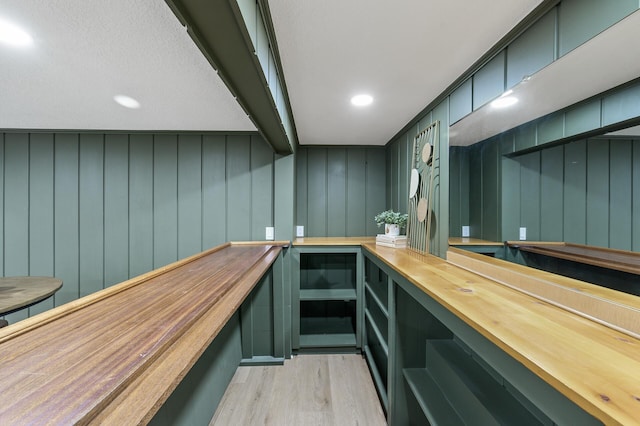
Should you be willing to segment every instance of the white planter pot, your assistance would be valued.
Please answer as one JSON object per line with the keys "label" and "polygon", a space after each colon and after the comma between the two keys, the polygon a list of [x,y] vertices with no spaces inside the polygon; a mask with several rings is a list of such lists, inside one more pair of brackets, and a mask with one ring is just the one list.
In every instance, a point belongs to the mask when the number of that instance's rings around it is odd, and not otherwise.
{"label": "white planter pot", "polygon": [[399,225],[395,224],[385,224],[385,235],[392,236],[398,236],[400,232],[400,228]]}

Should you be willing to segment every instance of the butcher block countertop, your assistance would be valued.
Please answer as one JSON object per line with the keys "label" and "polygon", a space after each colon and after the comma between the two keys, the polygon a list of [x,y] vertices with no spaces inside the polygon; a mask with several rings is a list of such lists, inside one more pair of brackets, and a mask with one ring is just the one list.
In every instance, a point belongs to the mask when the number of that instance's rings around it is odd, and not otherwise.
{"label": "butcher block countertop", "polygon": [[378,246],[373,243],[364,243],[363,248],[392,268],[414,285],[456,315],[470,326],[582,408],[606,424],[640,424],[640,340],[522,292],[458,267],[438,257],[421,255],[406,249],[397,249]]}
{"label": "butcher block countertop", "polygon": [[148,422],[158,409],[231,317],[278,256],[282,243],[267,244],[253,245],[228,243],[132,279],[25,320],[0,330],[0,393],[4,400],[0,407],[0,424],[135,424]]}

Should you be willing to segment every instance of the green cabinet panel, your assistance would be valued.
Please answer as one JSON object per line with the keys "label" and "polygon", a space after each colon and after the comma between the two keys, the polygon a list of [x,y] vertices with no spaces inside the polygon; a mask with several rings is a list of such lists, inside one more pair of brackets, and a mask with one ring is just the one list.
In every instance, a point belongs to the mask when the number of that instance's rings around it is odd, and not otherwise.
{"label": "green cabinet panel", "polygon": [[[385,177],[386,175],[385,152],[384,148],[371,148],[366,151],[366,198],[365,209],[363,218],[366,228],[365,235],[376,235],[379,230],[373,219],[376,214],[385,210]],[[355,236],[364,235],[353,232],[349,229],[350,235]],[[355,200],[348,199],[350,203],[355,202]],[[351,173],[348,177],[350,181]]]}
{"label": "green cabinet panel", "polygon": [[177,135],[169,134],[154,135],[153,192],[153,243],[154,253],[153,257],[154,269],[178,260],[177,243],[178,228],[177,213],[177,160],[178,156],[177,143]]}
{"label": "green cabinet panel", "polygon": [[500,225],[500,216],[499,205],[500,201],[499,164],[498,144],[493,143],[483,145],[482,150],[482,205],[483,209],[482,216],[482,231],[481,238],[485,240],[494,241],[499,241],[501,238]]}
{"label": "green cabinet panel", "polygon": [[178,212],[177,219],[177,243],[178,259],[183,258],[202,251],[202,186],[202,167],[193,167],[202,161],[202,143],[200,135],[180,135],[178,141],[177,208]]}
{"label": "green cabinet panel", "polygon": [[472,146],[469,152],[469,177],[470,181],[469,188],[469,216],[470,236],[474,238],[481,238],[482,232],[483,214],[482,183],[482,162],[481,145],[476,144]]}
{"label": "green cabinet panel", "polygon": [[540,178],[540,239],[543,241],[563,241],[563,219],[562,215],[563,195],[563,170],[564,150],[564,146],[558,146],[553,148],[541,151]]}
{"label": "green cabinet panel", "polygon": [[516,159],[502,156],[501,161],[502,180],[501,197],[501,210],[502,240],[519,240],[520,214],[521,207],[519,201],[520,195],[520,165]]}
{"label": "green cabinet panel", "polygon": [[273,195],[273,181],[274,153],[261,137],[252,136],[251,141],[251,240],[265,240],[265,228],[268,226],[274,226],[272,205]]}
{"label": "green cabinet panel", "polygon": [[555,35],[557,9],[554,8],[529,28],[508,46],[507,51],[507,82],[506,87],[510,88],[521,82],[524,77],[532,75],[549,64],[554,60],[556,44]]}
{"label": "green cabinet panel", "polygon": [[514,132],[507,132],[498,136],[498,140],[500,145],[500,154],[504,155],[512,153],[515,151],[515,138]]}
{"label": "green cabinet panel", "polygon": [[80,293],[79,270],[79,204],[78,200],[79,172],[79,134],[55,134],[54,172],[54,231],[55,235],[54,244],[54,253],[55,275],[63,281],[63,286],[55,295],[55,306],[77,299]]}
{"label": "green cabinet panel", "polygon": [[520,227],[526,227],[527,240],[540,240],[540,152],[535,152],[519,157],[521,178],[520,201],[521,206]]}
{"label": "green cabinet panel", "polygon": [[[450,211],[449,226],[449,235],[457,237],[461,236],[461,226],[468,224],[463,221],[462,202],[463,197],[469,198],[468,187],[468,175],[467,180],[466,191],[463,187],[463,178],[462,171],[469,168],[464,163],[466,159],[466,148],[454,146],[450,148],[450,175],[449,179],[450,183],[449,204]],[[466,216],[468,217],[468,210]]]}
{"label": "green cabinet panel", "polygon": [[480,69],[473,77],[473,110],[476,110],[486,103],[499,96],[504,92],[505,86],[505,53],[502,51]]}
{"label": "green cabinet panel", "polygon": [[295,235],[294,228],[297,222],[296,215],[296,166],[295,155],[283,156],[276,154],[274,161],[274,197],[273,202],[275,233],[275,240],[293,240]]}
{"label": "green cabinet panel", "polygon": [[227,234],[227,211],[226,206],[227,193],[226,170],[226,137],[221,135],[203,135],[202,162],[202,233],[203,248],[210,248],[228,241]]}
{"label": "green cabinet panel", "polygon": [[582,103],[565,111],[565,129],[564,136],[569,136],[574,135],[599,128],[601,125],[601,101],[599,99],[585,103]]}
{"label": "green cabinet panel", "polygon": [[80,297],[91,294],[104,288],[104,192],[104,144],[103,135],[97,134],[81,134],[79,146],[79,211],[80,277]]}
{"label": "green cabinet panel", "polygon": [[451,93],[450,100],[449,125],[451,125],[459,120],[468,114],[472,112],[472,101],[473,97],[472,92],[472,79],[470,78]]}
{"label": "green cabinet panel", "polygon": [[346,223],[347,200],[346,200],[347,172],[346,166],[347,160],[346,149],[342,148],[335,148],[327,151],[327,191],[328,195],[327,200],[327,236],[343,236],[347,234]]}
{"label": "green cabinet panel", "polygon": [[605,126],[640,116],[640,83],[634,85],[606,96],[602,101],[602,125]]}
{"label": "green cabinet panel", "polygon": [[587,228],[587,239],[586,244],[595,246],[608,247],[609,241],[608,237],[609,227],[605,225],[609,223],[609,144],[607,140],[600,140],[596,139],[587,141],[587,192],[586,196]]}
{"label": "green cabinet panel", "polygon": [[227,173],[227,195],[226,199],[227,219],[227,238],[231,241],[245,241],[251,239],[251,166],[250,162],[251,158],[251,136],[227,136],[227,155],[226,159]]}
{"label": "green cabinet panel", "polygon": [[307,171],[308,175],[307,186],[307,201],[308,215],[305,235],[310,236],[327,236],[327,207],[328,203],[327,172],[327,160],[326,149],[309,149],[307,153]]}
{"label": "green cabinet panel", "polygon": [[139,134],[130,136],[129,183],[129,273],[131,277],[153,270],[153,206],[153,190],[154,186],[153,173],[153,136]]}
{"label": "green cabinet panel", "polygon": [[366,206],[367,200],[367,172],[372,173],[379,172],[367,166],[367,151],[363,148],[354,148],[347,151],[347,163],[348,177],[346,180],[346,200],[348,200],[346,208],[346,222],[347,236],[360,236],[369,235],[367,232],[367,220],[366,207],[363,212],[362,206]]}
{"label": "green cabinet panel", "polygon": [[620,20],[638,8],[638,0],[618,0],[614,2],[598,0],[563,0],[559,7],[559,55],[562,56]]}
{"label": "green cabinet panel", "polygon": [[564,234],[564,241],[573,243],[586,244],[586,197],[587,183],[586,179],[587,163],[586,141],[582,140],[565,145],[564,160],[565,185],[564,190],[564,210],[563,214]]}
{"label": "green cabinet panel", "polygon": [[632,171],[632,142],[628,140],[610,140],[609,206],[609,246],[625,250],[632,250],[632,234],[628,231],[633,229],[632,224],[632,202],[633,198]]}
{"label": "green cabinet panel", "polygon": [[296,167],[295,171],[296,189],[296,218],[295,225],[305,226],[305,235],[308,234],[309,230],[307,226],[308,210],[308,150],[306,149],[299,148],[296,153],[295,157]]}
{"label": "green cabinet panel", "polygon": [[105,135],[104,172],[104,287],[119,283],[129,278],[129,187],[129,145],[127,136],[121,134]]}
{"label": "green cabinet panel", "polygon": [[556,113],[548,116],[537,122],[537,136],[536,145],[540,145],[552,141],[560,139],[564,136],[564,114]]}
{"label": "green cabinet panel", "polygon": [[[29,265],[29,274],[36,276],[54,276],[54,195],[54,162],[53,135],[48,133],[38,133],[30,136],[29,147]],[[29,315],[33,315],[49,309],[55,305],[52,297],[29,308]]]}

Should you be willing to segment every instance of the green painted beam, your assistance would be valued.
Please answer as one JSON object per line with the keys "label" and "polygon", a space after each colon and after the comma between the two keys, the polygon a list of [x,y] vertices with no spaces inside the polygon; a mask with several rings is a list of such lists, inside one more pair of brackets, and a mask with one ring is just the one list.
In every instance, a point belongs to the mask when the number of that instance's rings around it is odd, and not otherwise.
{"label": "green painted beam", "polygon": [[212,65],[268,143],[280,154],[292,154],[292,149],[260,65],[252,47],[252,43],[237,3],[226,0],[166,0],[168,5],[187,29],[191,37]]}

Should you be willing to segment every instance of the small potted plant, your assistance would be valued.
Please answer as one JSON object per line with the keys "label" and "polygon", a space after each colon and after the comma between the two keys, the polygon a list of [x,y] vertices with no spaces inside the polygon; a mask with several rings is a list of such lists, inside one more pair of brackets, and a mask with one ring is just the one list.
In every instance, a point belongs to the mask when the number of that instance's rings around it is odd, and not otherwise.
{"label": "small potted plant", "polygon": [[404,214],[391,210],[387,210],[376,215],[374,219],[377,225],[380,226],[385,225],[385,235],[394,236],[398,236],[400,232],[400,228],[404,228],[407,224],[408,214]]}

